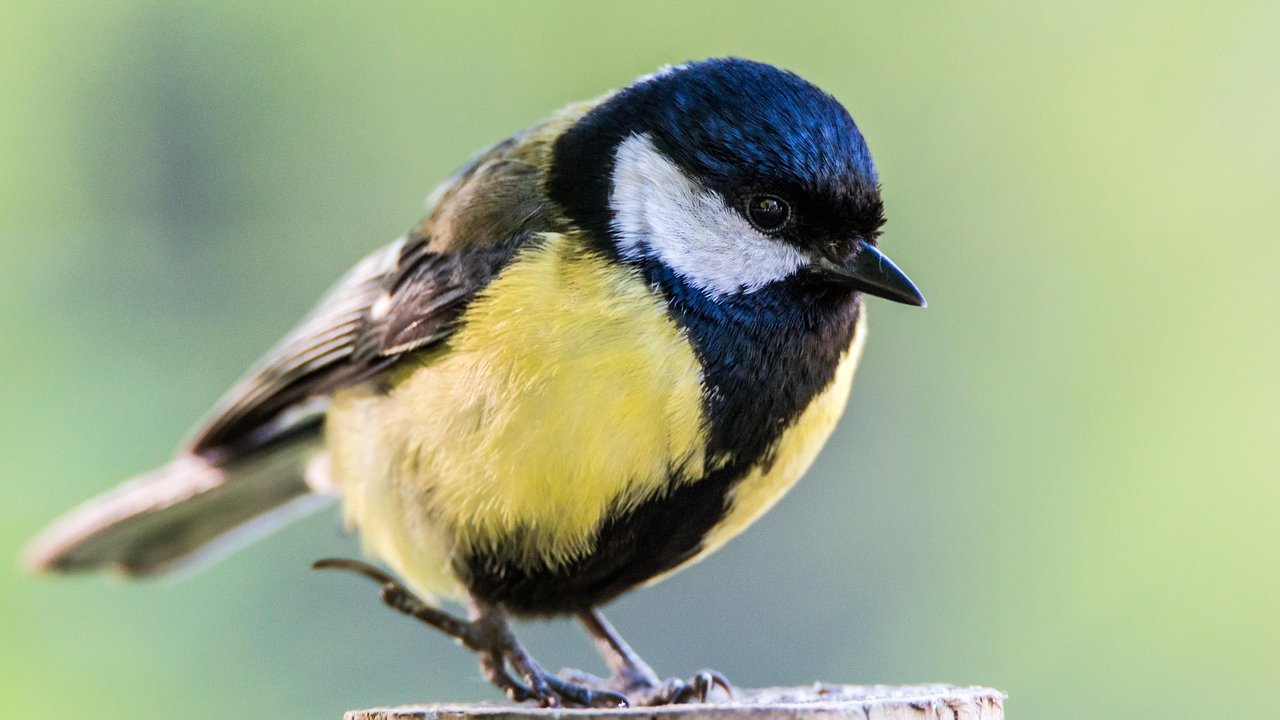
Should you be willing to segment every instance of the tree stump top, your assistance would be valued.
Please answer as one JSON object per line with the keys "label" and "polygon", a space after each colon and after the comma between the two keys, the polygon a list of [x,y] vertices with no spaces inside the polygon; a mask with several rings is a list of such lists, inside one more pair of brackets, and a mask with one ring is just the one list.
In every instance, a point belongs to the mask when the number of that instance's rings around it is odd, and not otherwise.
{"label": "tree stump top", "polygon": [[610,709],[545,709],[522,706],[479,704],[436,704],[354,710],[346,713],[345,720],[557,720],[561,718],[577,720],[986,720],[1003,720],[1003,693],[989,688],[977,687],[963,688],[945,685],[885,686],[836,685],[817,683],[811,686],[756,689],[735,689],[734,698],[700,704]]}

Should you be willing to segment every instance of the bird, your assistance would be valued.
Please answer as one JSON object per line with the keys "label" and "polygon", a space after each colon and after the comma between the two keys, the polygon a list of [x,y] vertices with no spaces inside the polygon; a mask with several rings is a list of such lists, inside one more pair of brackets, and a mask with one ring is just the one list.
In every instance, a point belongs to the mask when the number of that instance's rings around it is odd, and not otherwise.
{"label": "bird", "polygon": [[[881,188],[864,136],[840,101],[794,73],[751,60],[726,56],[667,66],[591,101],[575,104],[477,154],[430,194],[425,218],[400,238],[360,260],[278,344],[217,402],[169,463],[90,500],[55,522],[32,542],[26,561],[37,572],[113,570],[127,576],[151,576],[225,553],[337,497],[369,560],[324,559],[315,567],[352,570],[377,582],[384,603],[441,630],[477,655],[483,676],[512,699],[550,707],[650,705],[702,699],[725,678],[709,670],[687,680],[660,678],[605,619],[601,605],[705,558],[760,517],[807,471],[844,410],[867,334],[867,296],[924,307],[918,287],[878,248],[885,217]],[[607,662],[610,677],[548,672],[521,645],[509,626],[512,618],[576,616]]]}

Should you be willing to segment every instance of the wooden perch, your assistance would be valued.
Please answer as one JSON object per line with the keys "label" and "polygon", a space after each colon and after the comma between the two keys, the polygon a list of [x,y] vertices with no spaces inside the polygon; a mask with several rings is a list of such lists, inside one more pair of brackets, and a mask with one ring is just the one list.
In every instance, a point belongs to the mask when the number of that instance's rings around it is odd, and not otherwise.
{"label": "wooden perch", "polygon": [[554,720],[562,718],[589,720],[1002,720],[1004,693],[984,687],[962,688],[946,685],[884,686],[831,685],[819,683],[812,686],[750,690],[735,689],[735,698],[700,704],[613,709],[541,709],[533,707],[480,704],[459,705],[441,704],[408,706],[349,711],[344,720]]}

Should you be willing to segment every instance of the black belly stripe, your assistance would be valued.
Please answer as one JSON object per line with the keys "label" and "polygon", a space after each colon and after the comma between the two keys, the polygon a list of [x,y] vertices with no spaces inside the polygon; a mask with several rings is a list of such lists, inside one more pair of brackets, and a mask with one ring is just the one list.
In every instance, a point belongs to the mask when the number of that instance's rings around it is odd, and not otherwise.
{"label": "black belly stripe", "polygon": [[600,532],[594,552],[560,568],[527,569],[498,555],[473,556],[467,559],[464,570],[469,590],[478,596],[502,604],[512,613],[523,616],[540,616],[567,613],[600,605],[654,576],[679,565],[695,555],[706,532],[722,517],[725,496],[732,483],[731,473],[718,473],[719,477],[709,477],[642,504],[626,515],[607,522]]}
{"label": "black belly stripe", "polygon": [[[724,517],[728,493],[754,466],[771,461],[779,435],[833,379],[841,357],[852,341],[859,306],[858,295],[795,279],[761,289],[748,298],[714,303],[663,268],[649,267],[648,279],[665,292],[673,316],[693,343],[704,369],[706,414],[709,422],[708,458],[728,456],[730,461],[694,482],[681,485],[609,521],[599,530],[595,552],[558,568],[523,568],[500,550],[457,559],[456,569],[473,593],[521,615],[546,615],[564,613],[599,605],[645,581],[682,564],[700,551],[703,538]],[[520,547],[521,537],[512,537],[510,547]]]}

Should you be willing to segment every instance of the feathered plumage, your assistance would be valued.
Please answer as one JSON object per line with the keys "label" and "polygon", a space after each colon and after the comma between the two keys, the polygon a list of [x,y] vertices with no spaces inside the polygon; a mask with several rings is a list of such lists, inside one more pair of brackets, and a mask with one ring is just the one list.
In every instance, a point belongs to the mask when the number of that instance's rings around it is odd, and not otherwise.
{"label": "feathered plumage", "polygon": [[[426,218],[403,238],[361,260],[296,328],[223,397],[172,463],[75,510],[36,541],[30,560],[39,569],[68,570],[112,566],[136,575],[161,571],[283,517],[312,492],[337,494],[368,549],[427,600],[416,598],[383,572],[343,561],[384,584],[384,601],[450,633],[482,655],[486,675],[513,697],[584,704],[631,698],[653,702],[690,697],[692,685],[662,685],[596,613],[597,605],[707,555],[763,513],[806,471],[842,413],[865,336],[863,293],[923,305],[916,287],[875,247],[884,214],[875,170],[862,135],[840,103],[796,75],[732,58],[666,69],[593,103],[577,105],[479,154],[433,194]],[[504,614],[577,613],[614,656],[618,676],[589,687],[550,677],[520,649],[505,627]],[[451,618],[429,604],[447,596],[470,603],[472,621]]]}

